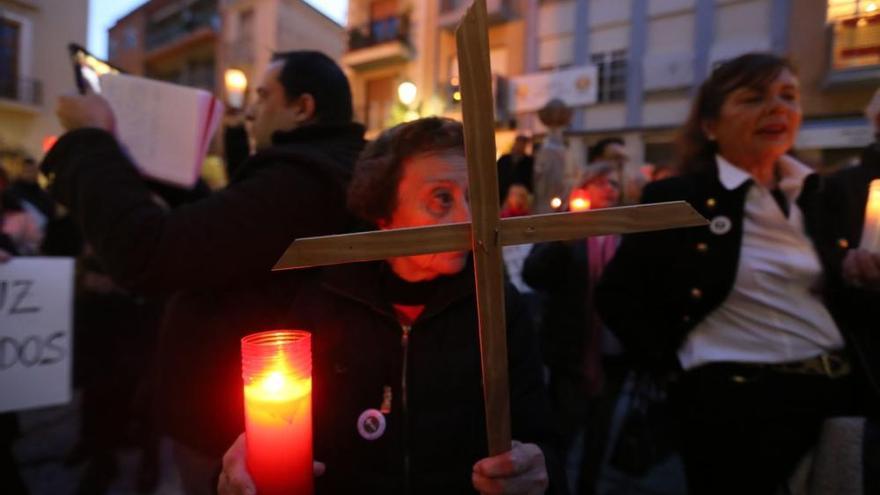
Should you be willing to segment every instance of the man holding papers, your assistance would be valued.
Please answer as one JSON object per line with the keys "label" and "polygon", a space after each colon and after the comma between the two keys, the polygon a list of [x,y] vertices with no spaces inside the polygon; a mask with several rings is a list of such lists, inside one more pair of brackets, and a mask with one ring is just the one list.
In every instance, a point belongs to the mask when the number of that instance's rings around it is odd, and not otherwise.
{"label": "man holding papers", "polygon": [[352,122],[351,92],[346,77],[331,59],[317,52],[300,51],[278,55],[257,89],[257,101],[249,112],[257,152],[242,165],[226,190],[169,212],[158,206],[114,134],[114,114],[103,98],[94,95],[61,97],[57,111],[62,124],[69,130],[49,152],[42,166],[53,182],[50,189],[54,197],[69,208],[115,281],[136,291],[171,295],[160,338],[159,405],[165,431],[172,436],[183,481],[188,494],[209,493],[224,449],[236,438],[242,423],[238,350],[241,335],[277,324],[303,277],[297,271],[269,274],[277,257],[294,238],[342,232],[350,225],[344,197],[352,165],[363,145],[363,126]]}

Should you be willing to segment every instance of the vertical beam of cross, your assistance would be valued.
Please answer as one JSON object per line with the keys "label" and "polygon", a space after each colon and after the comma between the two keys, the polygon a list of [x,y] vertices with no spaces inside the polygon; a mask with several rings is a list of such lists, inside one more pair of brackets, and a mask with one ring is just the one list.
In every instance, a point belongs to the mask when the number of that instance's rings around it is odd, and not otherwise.
{"label": "vertical beam of cross", "polygon": [[499,195],[497,178],[493,102],[488,41],[488,26],[485,0],[476,0],[468,10],[456,32],[457,51],[461,86],[466,158],[468,165],[472,227],[472,242],[480,336],[484,398],[485,404],[489,455],[497,455],[511,449],[511,442],[506,331],[504,305],[503,264],[500,240]]}

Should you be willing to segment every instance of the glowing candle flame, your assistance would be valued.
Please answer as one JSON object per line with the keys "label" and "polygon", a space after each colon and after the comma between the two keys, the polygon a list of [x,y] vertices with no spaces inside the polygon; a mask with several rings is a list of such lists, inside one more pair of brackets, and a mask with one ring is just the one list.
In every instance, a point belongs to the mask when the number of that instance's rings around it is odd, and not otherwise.
{"label": "glowing candle flame", "polygon": [[589,210],[591,207],[591,201],[587,193],[584,189],[575,189],[571,194],[569,200],[569,210],[573,212],[577,212]]}
{"label": "glowing candle flame", "polygon": [[880,179],[876,179],[870,182],[868,199],[866,206],[862,237],[860,247],[875,253],[880,253]]}
{"label": "glowing candle flame", "polygon": [[281,374],[277,372],[272,372],[263,382],[263,387],[265,391],[269,393],[276,394],[280,392],[285,386],[285,379]]}

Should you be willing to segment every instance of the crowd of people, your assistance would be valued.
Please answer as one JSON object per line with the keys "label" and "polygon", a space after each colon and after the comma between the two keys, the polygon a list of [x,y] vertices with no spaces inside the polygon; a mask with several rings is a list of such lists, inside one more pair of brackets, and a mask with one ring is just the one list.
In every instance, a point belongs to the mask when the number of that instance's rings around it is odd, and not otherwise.
{"label": "crowd of people", "polygon": [[[280,53],[263,76],[246,116],[247,126],[226,129],[230,184],[219,191],[176,191],[144,181],[114,135],[115,115],[97,95],[61,97],[57,113],[66,130],[39,166],[51,181],[45,191],[39,184],[37,163],[26,161],[15,183],[2,176],[0,259],[38,254],[78,256],[75,370],[83,394],[81,440],[68,456],[71,462],[88,462],[78,493],[104,493],[115,474],[114,451],[127,442],[143,449],[140,489],[155,488],[158,436],[169,436],[186,495],[256,493],[247,469],[239,349],[241,336],[267,328],[309,328],[313,333],[314,444],[317,493],[603,493],[600,482],[607,465],[638,479],[673,452],[681,456],[687,494],[804,493],[817,476],[798,478],[834,417],[864,417],[858,481],[866,493],[879,493],[880,451],[874,418],[880,413],[880,342],[873,333],[880,318],[880,254],[858,248],[869,181],[880,177],[880,111],[868,112],[879,138],[865,150],[860,166],[824,177],[792,156],[802,116],[797,70],[789,60],[770,54],[750,53],[721,64],[701,86],[680,133],[678,165],[651,168],[649,178],[631,174],[624,140],[612,137],[594,143],[584,164],[542,176],[564,152],[563,134],[555,130],[540,161],[529,156],[530,137],[520,135],[497,163],[502,217],[603,208],[638,202],[686,201],[709,220],[709,226],[504,248],[512,449],[499,455],[488,455],[472,262],[468,251],[399,257],[377,262],[273,273],[269,270],[291,241],[300,237],[470,221],[462,125],[434,116],[391,127],[368,144],[353,116],[349,82],[334,61],[315,51]],[[9,449],[15,440],[15,415],[0,415],[0,469],[13,493],[27,493]],[[379,410],[384,429],[376,438],[358,426],[367,410]]]}

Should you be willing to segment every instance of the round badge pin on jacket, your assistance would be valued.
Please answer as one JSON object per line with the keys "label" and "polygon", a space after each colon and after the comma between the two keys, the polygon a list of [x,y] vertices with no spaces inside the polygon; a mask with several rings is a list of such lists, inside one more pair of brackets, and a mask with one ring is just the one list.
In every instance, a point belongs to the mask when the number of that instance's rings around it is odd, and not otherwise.
{"label": "round badge pin on jacket", "polygon": [[386,420],[384,415],[378,409],[367,409],[360,414],[357,423],[357,430],[361,437],[367,440],[372,441],[378,439],[384,434],[386,427]]}

